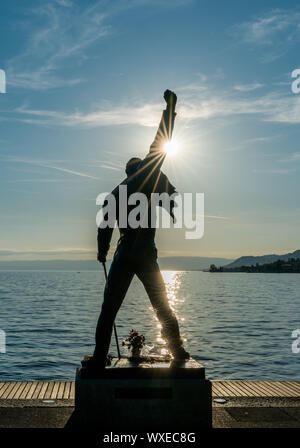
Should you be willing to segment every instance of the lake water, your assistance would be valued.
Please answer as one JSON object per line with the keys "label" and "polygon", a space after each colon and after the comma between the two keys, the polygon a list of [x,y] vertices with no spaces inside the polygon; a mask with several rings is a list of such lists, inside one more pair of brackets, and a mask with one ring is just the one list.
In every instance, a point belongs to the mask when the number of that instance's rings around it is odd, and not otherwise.
{"label": "lake water", "polygon": [[[288,380],[299,379],[300,354],[292,354],[292,331],[300,327],[300,274],[262,274],[224,273],[212,274],[203,272],[163,271],[170,302],[179,320],[182,334],[186,342],[186,347],[193,357],[205,365],[208,378],[213,379]],[[0,380],[74,380],[75,370],[84,354],[92,354],[95,328],[102,301],[104,274],[100,271],[63,271],[0,271],[0,328],[6,332],[6,353],[0,353]],[[138,280],[134,279],[116,321],[120,341],[127,336],[132,327],[145,335],[147,344],[154,346],[152,352],[160,353],[164,348],[160,336],[159,324],[155,317],[148,298]],[[116,353],[114,339],[110,353]]]}

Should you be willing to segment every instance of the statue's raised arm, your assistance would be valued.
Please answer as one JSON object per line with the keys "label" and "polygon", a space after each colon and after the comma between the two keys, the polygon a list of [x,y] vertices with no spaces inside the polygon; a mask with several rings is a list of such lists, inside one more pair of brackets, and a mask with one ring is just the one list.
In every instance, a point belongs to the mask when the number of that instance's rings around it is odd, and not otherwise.
{"label": "statue's raised arm", "polygon": [[163,111],[161,120],[156,134],[154,140],[151,145],[149,152],[144,159],[140,165],[138,170],[142,170],[144,175],[147,173],[154,175],[156,171],[158,173],[162,165],[166,155],[166,153],[164,149],[164,145],[170,140],[171,140],[173,131],[176,114],[175,111],[177,101],[177,97],[175,93],[170,90],[166,90],[164,93],[164,98],[168,107]]}
{"label": "statue's raised arm", "polygon": [[171,140],[173,131],[176,113],[175,112],[177,97],[175,93],[167,89],[164,93],[164,98],[166,102],[167,106],[163,112],[161,120],[154,140],[150,147],[150,153],[155,152],[164,152],[164,147],[165,143]]}

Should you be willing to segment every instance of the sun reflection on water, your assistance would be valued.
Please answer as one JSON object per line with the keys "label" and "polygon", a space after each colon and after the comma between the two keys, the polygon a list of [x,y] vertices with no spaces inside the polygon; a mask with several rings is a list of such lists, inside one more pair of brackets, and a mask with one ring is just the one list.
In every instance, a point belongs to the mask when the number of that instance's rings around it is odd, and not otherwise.
{"label": "sun reflection on water", "polygon": [[[168,301],[172,310],[175,314],[179,322],[184,321],[184,317],[180,317],[179,311],[184,301],[183,297],[178,296],[178,291],[181,285],[181,271],[161,271],[163,279],[165,283]],[[164,346],[167,344],[161,336],[161,324],[158,322],[156,325],[157,330],[156,341],[159,347],[159,351],[161,355],[165,355],[169,352]],[[154,318],[157,322],[158,320],[154,314]]]}

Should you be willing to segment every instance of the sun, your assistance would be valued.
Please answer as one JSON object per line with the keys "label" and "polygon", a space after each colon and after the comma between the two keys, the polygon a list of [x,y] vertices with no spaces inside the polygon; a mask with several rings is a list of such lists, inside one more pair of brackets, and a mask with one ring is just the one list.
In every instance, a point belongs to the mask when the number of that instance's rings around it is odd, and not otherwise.
{"label": "sun", "polygon": [[167,154],[169,156],[174,157],[178,151],[178,144],[176,140],[175,139],[171,139],[173,140],[167,142],[164,146],[164,150]]}

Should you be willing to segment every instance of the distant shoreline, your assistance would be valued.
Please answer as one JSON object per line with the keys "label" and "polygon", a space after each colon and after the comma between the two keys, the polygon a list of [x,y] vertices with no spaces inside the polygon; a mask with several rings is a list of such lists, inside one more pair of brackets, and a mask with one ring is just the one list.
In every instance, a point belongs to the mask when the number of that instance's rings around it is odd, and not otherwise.
{"label": "distant shoreline", "polygon": [[284,260],[280,259],[271,263],[267,263],[261,264],[258,263],[250,265],[245,265],[234,267],[223,267],[217,268],[213,263],[210,267],[209,272],[214,273],[218,273],[222,272],[229,273],[227,272],[257,273],[300,273],[300,258],[289,258],[288,260]]}
{"label": "distant shoreline", "polygon": [[[35,260],[27,261],[23,260],[17,261],[10,261],[0,260],[0,271],[11,271],[13,270],[26,271],[30,270],[43,271],[53,270],[58,271],[98,271],[102,269],[102,266],[95,260]],[[176,257],[159,257],[158,262],[161,270],[192,271],[199,271],[208,270],[210,265],[213,264],[222,265],[230,263],[232,260],[223,258],[201,257],[194,257],[178,256]],[[112,260],[107,260],[107,265],[110,266]]]}

